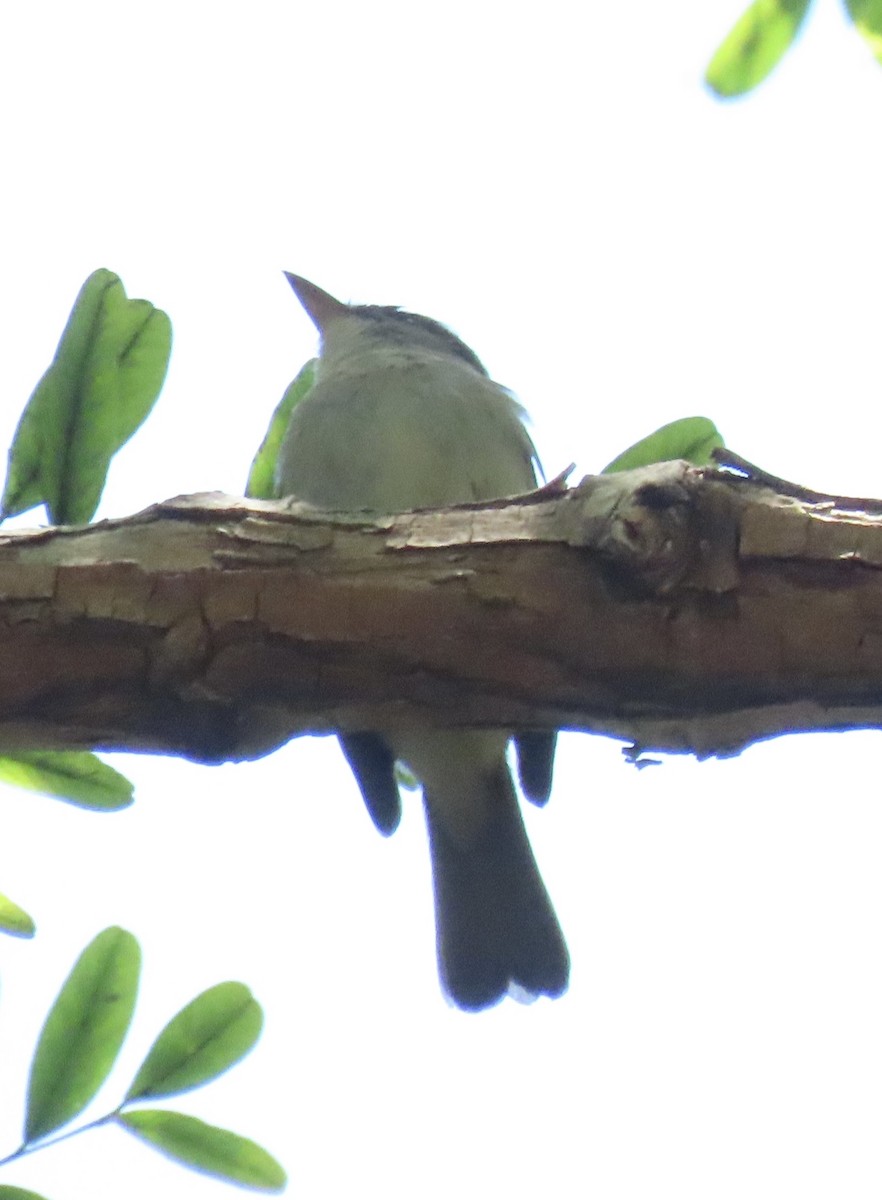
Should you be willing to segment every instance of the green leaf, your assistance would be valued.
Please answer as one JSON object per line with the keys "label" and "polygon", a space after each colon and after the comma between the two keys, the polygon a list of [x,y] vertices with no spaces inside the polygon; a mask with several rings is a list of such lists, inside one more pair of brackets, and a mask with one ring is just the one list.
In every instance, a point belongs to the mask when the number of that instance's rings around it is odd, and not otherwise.
{"label": "green leaf", "polygon": [[0,1200],[45,1200],[45,1197],[33,1191],[9,1185],[0,1185]]}
{"label": "green leaf", "polygon": [[873,54],[880,63],[882,63],[882,0],[845,0],[845,7],[858,31],[867,42]]}
{"label": "green leaf", "polygon": [[287,1178],[282,1167],[268,1152],[252,1141],[228,1131],[205,1123],[193,1117],[172,1111],[146,1109],[118,1115],[116,1121],[170,1157],[205,1173],[257,1190],[277,1192],[284,1188]]}
{"label": "green leaf", "polygon": [[28,1089],[24,1142],[30,1143],[58,1129],[80,1113],[91,1100],[108,1075],[128,1030],[136,999],[140,967],[140,947],[133,935],[116,926],[101,932],[81,954],[46,1019],[32,1063]]}
{"label": "green leaf", "polygon": [[275,473],[276,461],[292,412],[313,386],[316,360],[310,360],[301,370],[289,386],[274,412],[265,437],[252,462],[245,493],[247,497],[258,499],[271,499],[276,497]]}
{"label": "green leaf", "polygon": [[161,1032],[148,1053],[124,1099],[124,1104],[136,1099],[154,1099],[190,1090],[218,1076],[243,1057],[254,1045],[261,1031],[263,1020],[262,1010],[245,985],[237,982],[225,982],[206,990],[178,1013]]}
{"label": "green leaf", "polygon": [[6,896],[0,893],[0,931],[15,936],[30,938],[34,936],[36,928],[33,918]]}
{"label": "green leaf", "polygon": [[46,794],[84,808],[100,811],[115,811],[128,807],[133,801],[134,787],[126,778],[94,755],[86,751],[23,751],[10,755],[0,756],[0,780],[19,787]]}
{"label": "green leaf", "polygon": [[136,430],[151,410],[166,374],[171,345],[171,328],[168,316],[147,301],[128,299],[118,276],[102,268],[89,276],[78,296],[52,362],[33,393],[20,420],[9,454],[9,465],[0,514],[5,518],[44,503],[54,524],[84,523],[91,519],[100,499],[111,458]]}
{"label": "green leaf", "polygon": [[682,459],[697,465],[705,465],[711,461],[711,451],[724,445],[723,439],[713,422],[704,417],[691,417],[677,420],[666,425],[631,446],[604,468],[602,473],[612,473],[650,465],[660,462]]}
{"label": "green leaf", "polygon": [[811,0],[755,0],[738,20],[715,54],[706,71],[705,82],[719,97],[735,97],[752,90],[770,74],[793,42],[807,13]]}

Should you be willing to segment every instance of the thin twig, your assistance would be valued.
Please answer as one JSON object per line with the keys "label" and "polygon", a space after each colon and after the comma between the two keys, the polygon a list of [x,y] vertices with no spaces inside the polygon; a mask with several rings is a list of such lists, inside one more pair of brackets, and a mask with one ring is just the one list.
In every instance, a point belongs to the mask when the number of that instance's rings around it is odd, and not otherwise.
{"label": "thin twig", "polygon": [[836,495],[817,491],[781,478],[752,463],[738,454],[724,447],[713,451],[712,456],[718,468],[747,482],[770,488],[780,494],[810,503],[828,505],[840,510],[854,510],[866,512],[882,512],[882,499]]}

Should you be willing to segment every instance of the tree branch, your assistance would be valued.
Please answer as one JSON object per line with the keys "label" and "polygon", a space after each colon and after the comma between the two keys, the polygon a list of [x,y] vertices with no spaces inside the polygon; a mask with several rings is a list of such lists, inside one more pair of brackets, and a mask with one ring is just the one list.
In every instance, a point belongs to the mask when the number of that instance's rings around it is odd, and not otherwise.
{"label": "tree branch", "polygon": [[259,756],[297,733],[419,724],[583,729],[617,735],[641,747],[727,755],[758,739],[794,730],[882,726],[882,516],[778,494],[752,480],[673,463],[612,476],[590,477],[571,490],[549,489],[502,504],[476,505],[381,518],[328,514],[297,503],[247,501],[215,494],[176,498],[134,516],[85,527],[6,533],[0,537],[0,744],[3,748],[80,747],[161,751],[210,762]]}

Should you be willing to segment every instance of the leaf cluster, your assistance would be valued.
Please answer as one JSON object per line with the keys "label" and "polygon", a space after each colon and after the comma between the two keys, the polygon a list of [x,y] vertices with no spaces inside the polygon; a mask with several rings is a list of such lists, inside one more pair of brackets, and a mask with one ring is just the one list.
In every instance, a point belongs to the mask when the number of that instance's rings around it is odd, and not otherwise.
{"label": "leaf cluster", "polygon": [[[112,1111],[62,1135],[57,1133],[82,1113],[109,1076],[131,1024],[139,985],[141,954],[136,937],[117,926],[101,932],[80,955],[44,1022],[31,1065],[26,1100],[23,1144],[0,1162],[3,1166],[56,1142],[104,1125],[116,1124],[174,1160],[203,1172],[255,1190],[278,1193],[287,1181],[282,1167],[266,1150],[247,1138],[176,1111],[143,1107],[144,1102],[165,1099],[190,1091],[218,1077],[248,1053],[260,1035],[263,1019],[262,1009],[243,983],[223,982],[202,993],[172,1018],[154,1041],[119,1105]],[[17,1200],[37,1194],[0,1184],[0,1200]]]}
{"label": "leaf cluster", "polygon": [[[755,0],[737,21],[713,56],[706,72],[705,83],[720,98],[732,98],[744,95],[762,83],[778,65],[803,28],[812,0]],[[882,64],[882,0],[844,0],[844,7],[847,15],[878,61]]]}

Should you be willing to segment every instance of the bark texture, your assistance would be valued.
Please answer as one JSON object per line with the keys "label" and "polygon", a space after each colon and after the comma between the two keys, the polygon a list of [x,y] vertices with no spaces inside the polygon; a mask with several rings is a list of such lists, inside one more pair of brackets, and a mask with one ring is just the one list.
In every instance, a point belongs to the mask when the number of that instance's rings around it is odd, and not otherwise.
{"label": "bark texture", "polygon": [[717,471],[673,463],[608,477],[591,477],[570,491],[554,487],[511,501],[373,519],[211,494],[176,498],[128,518],[79,527],[0,534],[0,748],[75,747],[161,751],[212,762],[262,755],[298,733],[418,724],[580,729],[617,735],[641,749],[685,750],[702,756],[731,754],[753,741],[790,731],[882,726],[882,504],[788,495]]}

